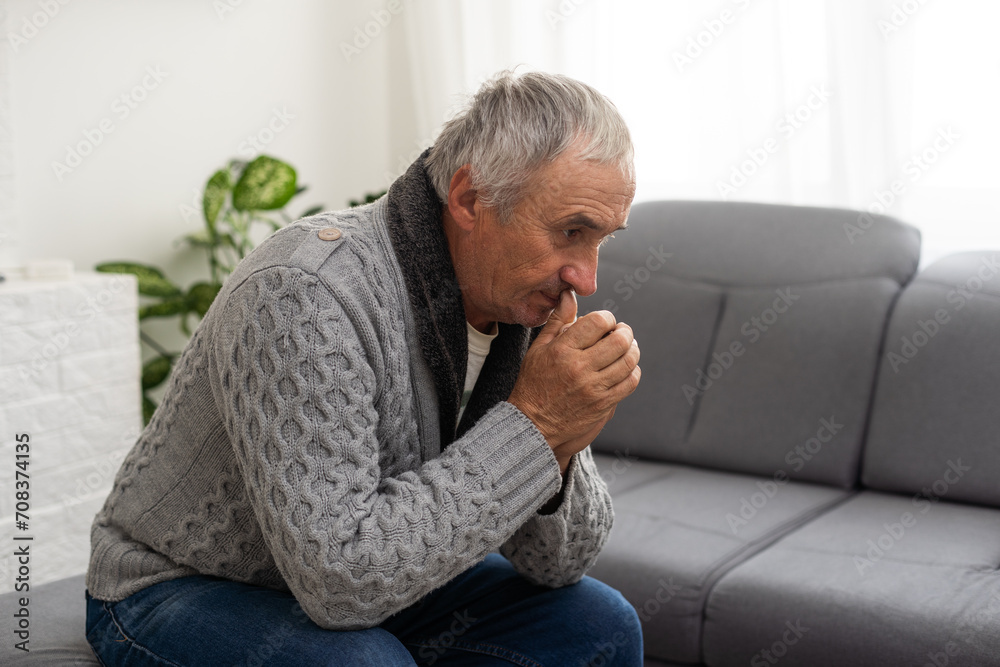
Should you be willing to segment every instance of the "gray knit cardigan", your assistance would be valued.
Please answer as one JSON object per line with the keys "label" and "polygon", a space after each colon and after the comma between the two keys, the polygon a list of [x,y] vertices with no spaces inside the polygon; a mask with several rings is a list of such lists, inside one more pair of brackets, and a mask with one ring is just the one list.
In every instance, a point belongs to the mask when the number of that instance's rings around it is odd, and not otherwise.
{"label": "gray knit cardigan", "polygon": [[441,228],[440,207],[419,159],[378,203],[304,219],[272,235],[238,266],[182,353],[161,405],[124,462],[106,502],[94,521],[87,589],[98,600],[117,601],[155,583],[199,573],[290,591],[313,621],[329,630],[374,627],[499,549],[529,581],[555,587],[576,582],[594,562],[613,522],[610,498],[587,449],[572,458],[557,511],[543,516],[537,510],[560,491],[562,480],[556,460],[542,435],[525,415],[506,401],[529,337],[525,328],[504,324],[461,423],[454,428],[466,359],[464,312]]}

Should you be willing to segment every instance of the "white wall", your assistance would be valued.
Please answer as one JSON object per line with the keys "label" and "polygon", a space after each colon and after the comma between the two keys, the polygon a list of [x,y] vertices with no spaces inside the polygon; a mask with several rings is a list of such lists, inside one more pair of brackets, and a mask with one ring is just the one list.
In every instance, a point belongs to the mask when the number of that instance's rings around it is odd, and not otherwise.
{"label": "white wall", "polygon": [[[5,39],[16,181],[15,210],[20,228],[20,260],[56,257],[72,259],[80,269],[104,260],[127,257],[160,265],[171,274],[192,272],[205,262],[191,250],[185,258],[173,244],[177,238],[200,227],[200,216],[182,214],[209,175],[229,158],[238,155],[248,135],[266,139],[275,109],[292,117],[264,150],[295,165],[310,191],[293,201],[289,211],[297,213],[316,202],[339,209],[351,198],[382,186],[392,153],[387,136],[386,36],[398,27],[388,23],[368,46],[347,60],[340,47],[384,3],[256,0],[222,0],[218,2],[113,2],[109,0],[44,4],[59,8],[53,17],[45,17],[39,0],[9,0],[5,4],[9,30],[26,40]],[[55,174],[54,163],[67,163],[67,148],[89,140],[99,144],[69,173]],[[135,108],[127,108],[120,98],[136,90]],[[43,26],[36,33],[24,23],[25,18]],[[114,131],[100,138],[101,122]]]}
{"label": "white wall", "polygon": [[[16,248],[15,228],[16,222],[14,207],[15,195],[15,188],[13,166],[13,135],[10,121],[9,68],[10,54],[7,49],[0,48],[0,267],[16,262],[18,255]],[[6,35],[7,6],[0,1],[0,34]]]}

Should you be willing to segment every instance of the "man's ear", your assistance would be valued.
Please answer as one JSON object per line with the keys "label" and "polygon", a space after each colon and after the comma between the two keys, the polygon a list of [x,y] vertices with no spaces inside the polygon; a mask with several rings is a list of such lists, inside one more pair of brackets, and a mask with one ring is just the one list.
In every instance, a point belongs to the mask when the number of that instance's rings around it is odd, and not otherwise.
{"label": "man's ear", "polygon": [[472,231],[477,221],[481,207],[477,207],[478,193],[471,183],[471,166],[467,164],[459,168],[453,176],[450,184],[447,204],[450,215],[458,227],[466,231]]}

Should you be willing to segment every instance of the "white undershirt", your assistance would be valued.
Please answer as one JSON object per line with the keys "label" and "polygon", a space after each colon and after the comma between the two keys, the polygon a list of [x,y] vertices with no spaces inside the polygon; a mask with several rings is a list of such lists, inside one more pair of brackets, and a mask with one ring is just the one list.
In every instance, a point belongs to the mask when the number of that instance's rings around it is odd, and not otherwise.
{"label": "white undershirt", "polygon": [[468,346],[468,361],[464,389],[457,421],[460,422],[466,406],[470,398],[486,358],[490,351],[492,341],[498,336],[498,329],[496,323],[493,323],[491,334],[485,334],[479,331],[467,322]]}

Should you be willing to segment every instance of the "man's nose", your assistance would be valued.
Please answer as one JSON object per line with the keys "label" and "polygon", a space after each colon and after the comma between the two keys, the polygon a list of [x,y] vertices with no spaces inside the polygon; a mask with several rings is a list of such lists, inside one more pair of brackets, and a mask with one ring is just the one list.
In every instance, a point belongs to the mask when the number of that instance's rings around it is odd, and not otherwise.
{"label": "man's nose", "polygon": [[598,258],[596,250],[586,256],[565,266],[561,273],[562,280],[570,285],[578,295],[584,297],[592,295],[596,290],[597,286],[596,279]]}

